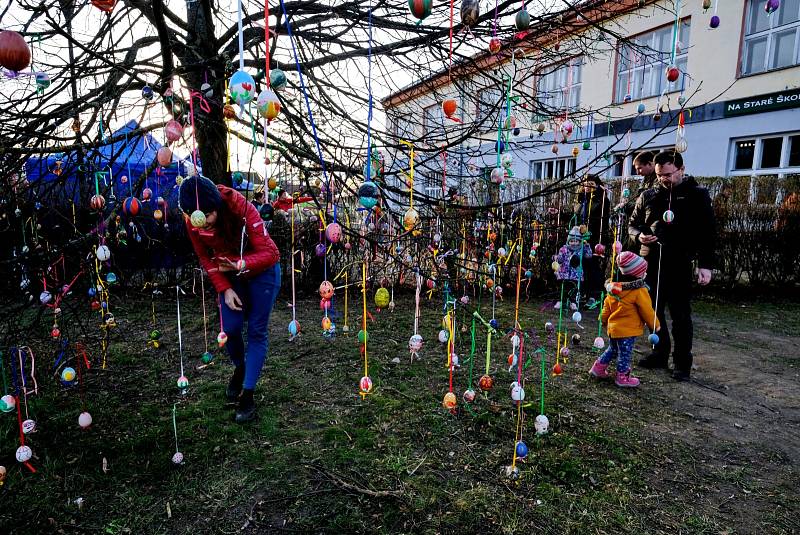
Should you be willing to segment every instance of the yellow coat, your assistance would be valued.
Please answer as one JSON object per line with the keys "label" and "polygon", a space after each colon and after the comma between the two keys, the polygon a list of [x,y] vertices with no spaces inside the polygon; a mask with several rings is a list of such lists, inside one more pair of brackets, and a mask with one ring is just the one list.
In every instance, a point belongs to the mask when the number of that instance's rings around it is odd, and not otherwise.
{"label": "yellow coat", "polygon": [[618,292],[616,295],[609,293],[605,299],[601,319],[603,325],[607,327],[608,334],[612,338],[621,338],[634,337],[642,335],[644,326],[648,325],[651,330],[655,321],[657,329],[659,327],[650,296],[646,286],[642,278],[635,281],[627,282],[617,282],[613,284]]}

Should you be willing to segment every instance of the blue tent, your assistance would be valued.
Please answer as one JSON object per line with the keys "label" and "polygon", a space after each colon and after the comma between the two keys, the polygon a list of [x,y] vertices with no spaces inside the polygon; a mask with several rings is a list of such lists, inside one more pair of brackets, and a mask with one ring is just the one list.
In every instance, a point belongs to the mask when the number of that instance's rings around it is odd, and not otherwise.
{"label": "blue tent", "polygon": [[107,199],[115,197],[119,199],[133,195],[140,198],[142,188],[148,187],[152,190],[154,199],[161,196],[168,200],[176,194],[175,180],[180,171],[184,171],[189,160],[179,160],[173,153],[173,163],[168,167],[155,166],[143,182],[139,183],[140,179],[155,162],[157,151],[163,146],[148,133],[131,134],[139,128],[138,122],[132,120],[110,136],[117,141],[95,148],[88,149],[84,152],[83,183],[79,184],[76,178],[79,170],[77,151],[61,154],[29,158],[25,164],[26,177],[41,200],[70,199],[74,202],[88,206],[89,199],[95,192],[95,180],[101,192]]}

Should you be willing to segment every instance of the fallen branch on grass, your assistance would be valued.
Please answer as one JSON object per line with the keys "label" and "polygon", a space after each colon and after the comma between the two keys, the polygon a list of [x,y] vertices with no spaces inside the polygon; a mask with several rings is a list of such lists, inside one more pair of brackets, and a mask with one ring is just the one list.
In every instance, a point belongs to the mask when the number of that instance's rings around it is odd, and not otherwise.
{"label": "fallen branch on grass", "polygon": [[309,468],[311,468],[323,474],[335,485],[341,489],[347,491],[366,495],[377,498],[400,498],[403,494],[403,490],[374,490],[363,488],[351,483],[344,481],[341,477],[318,465],[304,464]]}

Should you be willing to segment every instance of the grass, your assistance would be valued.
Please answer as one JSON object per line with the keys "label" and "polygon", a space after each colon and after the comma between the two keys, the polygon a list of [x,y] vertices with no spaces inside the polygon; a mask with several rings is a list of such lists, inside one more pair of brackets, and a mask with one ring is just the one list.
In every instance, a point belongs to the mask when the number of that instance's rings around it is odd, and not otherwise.
{"label": "grass", "polygon": [[[351,313],[351,333],[327,342],[316,327],[321,316],[313,298],[298,303],[298,318],[305,331],[294,343],[287,340],[288,311],[280,301],[272,320],[270,357],[257,392],[260,419],[247,427],[234,424],[222,395],[229,371],[223,355],[209,369],[197,370],[203,347],[199,299],[189,296],[182,302],[185,352],[190,388],[184,397],[174,388],[179,368],[172,303],[165,300],[158,316],[165,344],[159,351],[146,348],[149,302],[131,301],[117,308],[116,316],[131,318],[115,331],[107,370],[93,369],[86,380],[86,401],[96,423],[85,432],[76,425],[81,406],[78,390],[61,387],[52,375],[40,371],[41,394],[29,403],[40,429],[30,439],[38,474],[29,474],[13,461],[16,436],[15,420],[0,414],[0,462],[9,468],[9,477],[0,491],[0,533],[225,533],[295,531],[303,532],[448,533],[720,533],[724,528],[721,519],[705,511],[686,510],[694,491],[707,482],[689,482],[690,488],[677,492],[669,483],[654,489],[648,475],[666,459],[695,460],[695,453],[668,441],[655,442],[644,426],[664,416],[645,393],[621,392],[611,386],[590,383],[585,373],[596,354],[587,346],[593,335],[573,350],[563,377],[547,377],[546,405],[553,432],[538,438],[532,434],[540,394],[537,362],[527,370],[524,437],[531,451],[516,481],[503,475],[512,458],[516,413],[506,390],[513,378],[507,371],[508,340],[495,340],[492,367],[496,388],[466,409],[460,395],[468,384],[469,333],[458,333],[462,365],[454,380],[460,408],[452,415],[440,406],[448,381],[443,348],[435,339],[442,316],[435,303],[426,303],[421,332],[426,340],[422,359],[410,365],[406,343],[413,330],[412,300],[399,298],[396,312],[381,311],[370,325],[370,371],[376,391],[362,400],[356,390],[363,371],[355,335],[357,318]],[[700,314],[720,313],[725,324],[735,325],[745,314],[737,307],[708,301],[697,307]],[[169,461],[175,448],[172,426],[172,404],[177,406],[178,438],[186,462],[177,468]],[[525,305],[522,316],[523,326],[540,326],[554,314]],[[745,486],[745,467],[717,474],[726,484]],[[485,331],[479,330],[474,383],[480,375],[485,361]],[[514,311],[506,302],[496,312],[502,325],[509,325]],[[760,318],[780,317],[780,307],[756,307]],[[792,518],[774,513],[776,525],[788,525]],[[555,349],[545,343],[550,367]],[[796,316],[783,325],[794,328]]]}

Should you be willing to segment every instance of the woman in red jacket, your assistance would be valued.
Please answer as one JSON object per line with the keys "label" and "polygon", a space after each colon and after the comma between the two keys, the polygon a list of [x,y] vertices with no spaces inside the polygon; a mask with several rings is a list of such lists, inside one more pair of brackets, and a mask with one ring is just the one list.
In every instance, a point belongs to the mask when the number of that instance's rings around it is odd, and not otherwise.
{"label": "woman in red jacket", "polygon": [[[238,402],[235,419],[239,424],[255,418],[254,391],[267,355],[269,318],[279,292],[281,275],[278,249],[270,237],[256,208],[234,189],[214,183],[204,177],[191,177],[182,183],[180,189],[180,205],[185,214],[185,222],[190,239],[201,264],[219,295],[223,329],[227,336],[226,347],[235,369],[225,392],[230,402]],[[248,337],[246,350],[241,333],[245,319],[248,323]]]}

